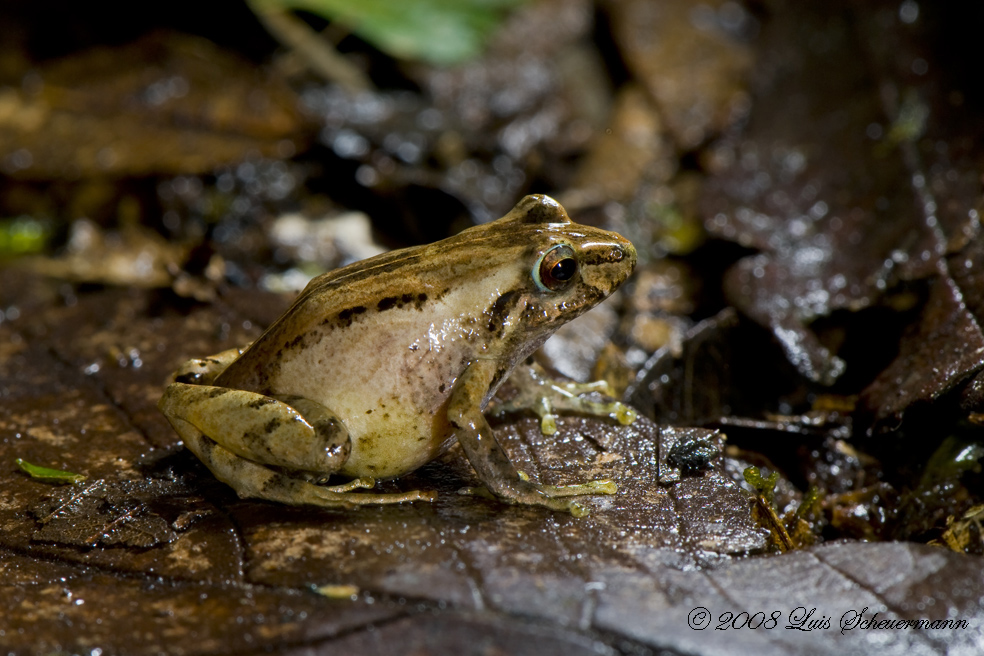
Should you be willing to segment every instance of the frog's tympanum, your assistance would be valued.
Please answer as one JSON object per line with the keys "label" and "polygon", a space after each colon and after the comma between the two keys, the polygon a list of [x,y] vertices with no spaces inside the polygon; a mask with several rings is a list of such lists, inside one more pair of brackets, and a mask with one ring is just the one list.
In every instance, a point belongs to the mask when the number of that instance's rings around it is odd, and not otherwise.
{"label": "frog's tympanum", "polygon": [[[634,267],[636,254],[632,244],[615,233],[573,223],[558,202],[540,195],[526,197],[504,217],[433,244],[393,251],[325,274],[311,281],[284,315],[244,351],[235,349],[187,363],[176,372],[158,405],[189,448],[239,495],[296,504],[339,507],[433,499],[434,494],[420,491],[382,494],[356,491],[375,486],[375,479],[401,476],[436,458],[457,439],[487,490],[505,502],[538,505],[579,514],[584,509],[569,497],[615,493],[611,480],[566,486],[537,485],[513,467],[482,412],[509,372],[537,349],[557,328],[599,303],[623,283]],[[341,485],[325,485],[332,474],[352,479]],[[611,414],[625,421],[630,415],[623,408]]]}

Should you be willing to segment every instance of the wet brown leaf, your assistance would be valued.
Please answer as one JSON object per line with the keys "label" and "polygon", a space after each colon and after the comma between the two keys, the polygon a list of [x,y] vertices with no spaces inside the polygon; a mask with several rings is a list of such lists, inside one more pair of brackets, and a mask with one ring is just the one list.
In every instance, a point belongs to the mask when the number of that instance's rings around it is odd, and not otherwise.
{"label": "wet brown leaf", "polygon": [[[977,315],[972,313],[959,282],[947,271],[933,282],[928,300],[922,311],[919,323],[904,336],[898,357],[865,389],[862,399],[873,415],[873,430],[886,430],[897,428],[905,411],[916,402],[925,404],[937,399],[984,367],[984,338]],[[967,282],[968,298],[983,287],[980,273],[971,273],[984,263],[984,244],[975,244],[970,251],[955,258],[960,279]],[[970,409],[976,407],[975,400],[969,400]]]}
{"label": "wet brown leaf", "polygon": [[[183,490],[180,486],[162,480],[149,479],[112,483],[102,480],[60,488],[56,493],[39,501],[28,511],[39,521],[40,527],[33,535],[34,540],[81,547],[106,546],[123,546],[137,548],[153,547],[174,541],[178,536],[177,531],[186,528],[189,524],[186,509],[193,505],[188,498],[172,501],[169,508],[152,508],[150,503],[159,498]],[[162,516],[161,512],[171,515],[170,519]]]}
{"label": "wet brown leaf", "polygon": [[82,217],[71,224],[71,234],[66,252],[57,257],[36,256],[19,259],[16,264],[55,278],[75,282],[151,288],[170,288],[180,295],[203,301],[214,297],[216,279],[221,278],[223,266],[221,258],[213,258],[206,272],[207,279],[190,275],[182,269],[188,258],[190,247],[169,242],[153,231],[138,225],[129,225],[118,231],[104,231],[96,224]]}
{"label": "wet brown leaf", "polygon": [[[905,86],[914,81],[878,60],[866,66],[885,40],[895,44],[907,29],[882,9],[862,8],[838,14],[779,3],[756,46],[761,73],[755,88],[756,106],[742,135],[722,142],[709,162],[714,173],[708,184],[705,207],[708,231],[763,252],[739,262],[727,277],[726,292],[730,300],[746,314],[770,328],[800,372],[814,381],[831,385],[845,367],[806,325],[838,309],[856,310],[874,304],[894,282],[936,274],[946,251],[964,244],[976,231],[980,187],[965,147],[931,150],[933,139],[963,144],[962,123],[948,120],[952,107],[926,124],[912,117],[941,107],[940,89],[927,81],[914,88]],[[790,46],[819,38],[826,44],[822,50]]]}
{"label": "wet brown leaf", "polygon": [[23,179],[74,179],[104,176],[199,173],[252,156],[291,154],[304,139],[305,127],[294,93],[282,81],[256,73],[254,68],[203,39],[160,32],[127,46],[99,48],[42,66],[26,77],[22,89],[0,88],[0,167],[5,174]]}
{"label": "wet brown leaf", "polygon": [[[631,84],[620,90],[614,102],[606,131],[598,135],[587,154],[581,161],[572,184],[575,191],[560,199],[566,208],[589,202],[630,201],[645,175],[664,183],[677,168],[670,145],[664,143],[664,129],[657,109],[641,87]],[[655,163],[661,166],[655,171],[648,170]]]}
{"label": "wet brown leaf", "polygon": [[626,393],[626,400],[655,420],[679,426],[726,425],[738,420],[758,421],[778,429],[786,428],[797,433],[795,422],[767,421],[762,409],[775,407],[783,400],[802,399],[803,387],[782,358],[776,346],[764,338],[761,331],[744,320],[730,307],[711,318],[699,323],[683,334],[679,343],[671,343],[656,351],[640,370],[636,381]]}
{"label": "wet brown leaf", "polygon": [[604,4],[609,14],[614,35],[627,66],[648,91],[656,103],[679,149],[689,151],[725,128],[747,108],[748,100],[745,85],[753,60],[743,37],[753,20],[738,3],[709,2],[696,5],[686,0],[613,0]]}

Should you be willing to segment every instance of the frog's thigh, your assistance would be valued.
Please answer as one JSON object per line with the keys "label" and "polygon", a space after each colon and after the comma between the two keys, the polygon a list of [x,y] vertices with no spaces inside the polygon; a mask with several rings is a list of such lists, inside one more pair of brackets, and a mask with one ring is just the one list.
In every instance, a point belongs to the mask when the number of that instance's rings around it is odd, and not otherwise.
{"label": "frog's thigh", "polygon": [[300,470],[327,473],[335,472],[348,458],[350,447],[347,430],[334,414],[319,404],[297,397],[284,397],[287,402],[252,392],[219,387],[174,383],[168,386],[159,404],[160,408],[183,437],[186,431],[179,428],[175,419],[189,424],[228,451],[258,463]]}
{"label": "frog's thigh", "polygon": [[585,510],[574,501],[565,500],[564,497],[594,494],[615,494],[615,486],[611,481],[599,480],[580,485],[562,486],[537,485],[519,474],[496,439],[494,433],[481,411],[481,402],[497,371],[497,365],[491,361],[478,360],[472,363],[458,380],[452,393],[448,410],[449,420],[454,427],[458,440],[483,483],[496,495],[509,502],[544,506],[548,508],[580,514]]}
{"label": "frog's thigh", "polygon": [[341,492],[326,488],[279,473],[239,456],[206,437],[192,425],[180,419],[173,419],[172,423],[188,448],[210,469],[217,479],[231,486],[240,497],[257,498],[289,504],[328,507],[352,508],[362,505],[399,503],[434,499],[434,494],[417,491],[389,494],[378,494]]}

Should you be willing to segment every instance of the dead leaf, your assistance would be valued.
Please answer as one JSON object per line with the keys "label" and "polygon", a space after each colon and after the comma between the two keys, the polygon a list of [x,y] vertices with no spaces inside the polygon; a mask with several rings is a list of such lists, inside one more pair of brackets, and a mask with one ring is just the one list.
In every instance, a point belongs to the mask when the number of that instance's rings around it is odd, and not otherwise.
{"label": "dead leaf", "polygon": [[[177,517],[170,521],[151,508],[150,502],[183,489],[167,481],[149,480],[113,483],[101,480],[66,488],[34,505],[29,510],[42,526],[34,533],[34,540],[89,548],[97,545],[118,547],[149,548],[174,541],[178,537],[177,528],[172,526]],[[180,507],[179,503],[171,505]]]}
{"label": "dead leaf", "polygon": [[745,40],[745,30],[753,30],[754,19],[737,4],[725,9],[725,2],[710,2],[696,6],[685,0],[614,0],[605,4],[610,16],[613,32],[627,66],[646,88],[656,103],[680,150],[691,150],[724,129],[741,114],[748,101],[745,86],[753,61],[752,54]]}
{"label": "dead leaf", "polygon": [[158,32],[127,46],[99,48],[45,65],[27,77],[23,89],[0,89],[0,151],[6,154],[0,161],[3,173],[17,178],[35,180],[163,174],[202,173],[249,157],[283,155],[286,147],[292,152],[303,142],[306,129],[293,92],[280,80],[257,73],[253,67],[204,39]]}
{"label": "dead leaf", "polygon": [[[941,255],[979,229],[974,208],[979,203],[980,181],[972,182],[972,156],[961,162],[947,154],[928,152],[922,161],[921,144],[963,139],[961,122],[938,117],[926,127],[934,136],[924,141],[884,142],[887,126],[900,117],[904,107],[885,101],[885,90],[896,90],[905,83],[897,70],[868,70],[856,64],[870,57],[865,48],[880,49],[883,39],[866,38],[859,27],[872,25],[810,11],[777,11],[765,27],[756,49],[766,57],[791,42],[802,42],[821,32],[827,45],[822,51],[801,48],[796,57],[759,63],[763,71],[754,90],[757,104],[744,131],[719,143],[708,161],[712,173],[705,190],[706,227],[710,233],[762,251],[739,262],[727,276],[727,298],[746,314],[769,328],[803,376],[829,386],[843,372],[845,364],[806,326],[838,309],[858,310],[873,304],[897,281],[935,274]],[[929,84],[915,91],[918,102],[936,107],[935,87]],[[938,216],[926,208],[950,208]],[[872,85],[872,75],[883,82]]]}

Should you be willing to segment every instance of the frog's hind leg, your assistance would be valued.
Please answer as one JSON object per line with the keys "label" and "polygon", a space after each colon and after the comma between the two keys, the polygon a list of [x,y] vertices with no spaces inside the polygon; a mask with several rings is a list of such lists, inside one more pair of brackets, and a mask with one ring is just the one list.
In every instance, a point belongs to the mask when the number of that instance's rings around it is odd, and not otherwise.
{"label": "frog's hind leg", "polygon": [[[362,505],[390,504],[434,499],[432,494],[417,491],[395,494],[375,494],[338,491],[285,475],[236,455],[203,435],[188,423],[177,419],[174,426],[182,436],[185,444],[212,472],[216,478],[232,487],[240,497],[261,499],[295,505],[311,505],[323,507],[352,508]],[[184,428],[178,428],[179,423],[185,423]]]}
{"label": "frog's hind leg", "polygon": [[290,469],[328,474],[338,470],[348,457],[350,446],[347,430],[334,414],[323,406],[299,397],[286,397],[282,400],[251,392],[220,387],[174,383],[167,387],[158,405],[172,423],[179,418],[231,452],[257,463]]}
{"label": "frog's hind leg", "polygon": [[259,498],[291,504],[306,504],[330,507],[353,507],[358,505],[398,503],[433,499],[433,494],[416,491],[396,494],[352,493],[354,489],[372,487],[375,483],[370,479],[359,479],[338,487],[326,487],[271,469],[268,465],[306,472],[331,473],[343,464],[350,450],[348,434],[341,422],[324,406],[299,397],[283,397],[287,402],[251,392],[224,388],[174,383],[167,388],[159,406],[188,447],[219,479],[232,487],[242,497]]}

